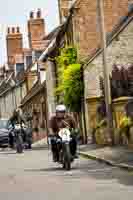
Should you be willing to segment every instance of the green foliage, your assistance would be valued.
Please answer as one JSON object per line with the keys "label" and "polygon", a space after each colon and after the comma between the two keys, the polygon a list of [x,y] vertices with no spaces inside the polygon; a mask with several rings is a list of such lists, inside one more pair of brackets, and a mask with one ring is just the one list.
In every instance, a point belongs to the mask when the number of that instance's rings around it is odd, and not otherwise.
{"label": "green foliage", "polygon": [[131,126],[132,124],[132,122],[130,118],[126,116],[125,117],[124,116],[120,122],[120,128],[122,129],[128,126]]}
{"label": "green foliage", "polygon": [[62,68],[60,69],[64,69],[69,65],[75,63],[76,63],[77,57],[77,50],[75,48],[71,47],[68,47],[64,48],[60,50],[60,54],[56,59],[59,69]]}
{"label": "green foliage", "polygon": [[97,124],[96,129],[98,129],[102,127],[107,126],[107,121],[105,117],[104,119],[103,119],[98,123]]}
{"label": "green foliage", "polygon": [[81,98],[83,95],[83,86],[81,69],[81,65],[77,63],[76,64],[77,56],[77,52],[75,48],[71,47],[67,47],[67,48],[62,49],[59,56],[56,58],[58,69],[58,82],[59,84],[57,88],[56,89],[56,94],[62,96],[63,96],[63,100],[66,105],[72,111],[79,112],[81,107]]}
{"label": "green foliage", "polygon": [[125,118],[124,116],[120,122],[119,133],[120,135],[124,134],[127,135],[130,129],[133,125],[133,122],[130,117],[125,116]]}

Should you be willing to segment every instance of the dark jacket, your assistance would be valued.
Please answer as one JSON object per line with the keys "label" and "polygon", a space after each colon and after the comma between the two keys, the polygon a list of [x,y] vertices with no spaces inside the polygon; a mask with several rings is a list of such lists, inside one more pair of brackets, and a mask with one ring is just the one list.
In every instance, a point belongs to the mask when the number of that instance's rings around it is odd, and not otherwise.
{"label": "dark jacket", "polygon": [[51,128],[54,134],[57,134],[58,133],[60,128],[66,128],[68,126],[71,128],[76,128],[75,120],[69,115],[66,115],[64,118],[60,119],[56,117],[56,115],[52,117],[49,124],[49,128]]}
{"label": "dark jacket", "polygon": [[9,123],[8,124],[13,126],[18,123],[19,124],[23,125],[21,124],[24,123],[25,125],[25,119],[21,116],[18,114],[17,115],[13,115],[9,120]]}

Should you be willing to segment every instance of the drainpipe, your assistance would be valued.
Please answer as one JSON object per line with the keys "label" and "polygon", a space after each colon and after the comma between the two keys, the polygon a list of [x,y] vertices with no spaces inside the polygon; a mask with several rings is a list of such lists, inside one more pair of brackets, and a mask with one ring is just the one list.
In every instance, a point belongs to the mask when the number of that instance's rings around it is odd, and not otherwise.
{"label": "drainpipe", "polygon": [[[82,107],[83,117],[84,128],[85,140],[84,141],[86,145],[88,141],[87,140],[87,131],[86,118],[86,113],[85,115],[86,111],[85,102],[85,96],[83,91]],[[84,77],[84,73],[83,64],[81,67],[82,78],[83,84],[83,88],[85,88]]]}
{"label": "drainpipe", "polygon": [[47,141],[48,147],[49,149],[49,143],[48,139],[49,135],[48,120],[48,111],[47,98],[47,89],[48,88],[44,87],[44,92],[45,106],[45,113],[46,127]]}
{"label": "drainpipe", "polygon": [[0,106],[0,119],[1,117],[1,104]]}

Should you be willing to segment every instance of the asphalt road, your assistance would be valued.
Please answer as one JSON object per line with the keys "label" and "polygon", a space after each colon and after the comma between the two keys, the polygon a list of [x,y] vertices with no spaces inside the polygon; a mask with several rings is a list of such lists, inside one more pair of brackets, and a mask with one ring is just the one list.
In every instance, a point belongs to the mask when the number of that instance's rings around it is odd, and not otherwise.
{"label": "asphalt road", "polygon": [[52,162],[51,159],[51,154],[46,150],[40,150],[36,151],[28,151],[21,155],[17,155],[14,151],[0,151],[0,200],[65,200],[105,200],[119,200],[117,199],[126,200],[133,200],[133,173],[131,173],[90,160],[82,159],[82,158],[73,163],[73,169],[69,172],[64,171],[59,165]]}

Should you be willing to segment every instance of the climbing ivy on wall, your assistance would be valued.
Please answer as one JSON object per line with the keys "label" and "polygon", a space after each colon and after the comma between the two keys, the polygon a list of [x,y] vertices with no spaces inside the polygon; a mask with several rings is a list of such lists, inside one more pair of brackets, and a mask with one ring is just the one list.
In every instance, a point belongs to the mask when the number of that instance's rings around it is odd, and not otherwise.
{"label": "climbing ivy on wall", "polygon": [[77,52],[76,48],[69,46],[70,47],[66,47],[60,50],[60,54],[56,59],[58,71],[58,86],[56,89],[56,95],[60,96],[60,101],[64,103],[70,110],[71,111],[76,112],[80,112],[81,108],[81,101],[83,94],[83,85],[82,76],[81,63],[80,65],[77,61]]}

